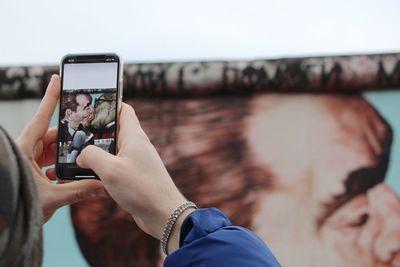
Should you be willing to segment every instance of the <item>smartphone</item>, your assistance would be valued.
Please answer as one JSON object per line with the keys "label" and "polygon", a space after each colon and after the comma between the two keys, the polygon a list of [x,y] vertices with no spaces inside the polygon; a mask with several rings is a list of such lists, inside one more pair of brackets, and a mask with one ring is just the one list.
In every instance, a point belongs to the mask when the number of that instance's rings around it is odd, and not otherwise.
{"label": "smartphone", "polygon": [[116,154],[118,113],[122,103],[123,67],[122,59],[116,53],[107,53],[103,54],[70,54],[63,57],[60,67],[61,87],[58,127],[58,138],[56,168],[57,178],[62,181],[71,181],[85,179],[99,179],[94,171],[90,169],[80,168],[76,163],[76,159],[84,148],[89,145],[95,145],[109,153]]}

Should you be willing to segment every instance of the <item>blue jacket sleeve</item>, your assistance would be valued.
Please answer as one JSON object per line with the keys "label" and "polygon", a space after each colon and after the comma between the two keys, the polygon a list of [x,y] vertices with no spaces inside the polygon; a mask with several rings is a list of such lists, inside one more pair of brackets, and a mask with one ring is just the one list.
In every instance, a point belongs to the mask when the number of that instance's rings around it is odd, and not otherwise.
{"label": "blue jacket sleeve", "polygon": [[280,265],[263,241],[252,232],[244,228],[232,225],[228,218],[220,211],[214,208],[208,209],[201,209],[194,212],[188,216],[184,223],[186,228],[189,226],[186,236],[184,236],[183,243],[180,248],[165,258],[164,267],[199,267],[203,266],[208,267],[220,267],[224,266],[237,267],[276,267]]}

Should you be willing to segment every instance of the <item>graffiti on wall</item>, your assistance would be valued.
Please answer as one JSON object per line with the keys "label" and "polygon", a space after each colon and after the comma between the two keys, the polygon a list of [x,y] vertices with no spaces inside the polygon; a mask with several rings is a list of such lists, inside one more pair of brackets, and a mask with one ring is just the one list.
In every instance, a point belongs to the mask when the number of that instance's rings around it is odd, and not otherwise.
{"label": "graffiti on wall", "polygon": [[[273,91],[297,91],[301,92],[314,91],[332,91],[351,92],[372,89],[385,89],[394,88],[400,84],[400,54],[341,56],[266,60],[240,61],[190,62],[143,64],[126,64],[124,71],[124,94],[126,98],[136,97],[167,96],[182,96],[240,94],[249,94],[254,92]],[[0,68],[0,99],[15,99],[41,97],[48,81],[53,73],[58,73],[58,67],[52,66],[45,67],[12,67]]]}

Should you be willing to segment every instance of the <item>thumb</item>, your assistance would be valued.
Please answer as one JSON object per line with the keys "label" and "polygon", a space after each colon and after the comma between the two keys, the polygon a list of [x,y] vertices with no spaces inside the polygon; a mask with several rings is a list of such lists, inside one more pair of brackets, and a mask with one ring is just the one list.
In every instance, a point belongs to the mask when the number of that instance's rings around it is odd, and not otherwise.
{"label": "thumb", "polygon": [[114,162],[117,158],[115,156],[105,151],[100,148],[93,145],[90,145],[83,150],[78,157],[76,161],[79,167],[84,168],[89,168],[93,170],[99,177],[103,176],[111,169],[110,167]]}
{"label": "thumb", "polygon": [[104,197],[108,196],[107,192],[101,182],[97,180],[88,179],[86,180],[82,180],[69,183],[62,184],[58,184],[55,188],[57,196],[54,201],[53,205],[57,207],[63,207],[61,206],[72,204],[84,200],[92,198]]}

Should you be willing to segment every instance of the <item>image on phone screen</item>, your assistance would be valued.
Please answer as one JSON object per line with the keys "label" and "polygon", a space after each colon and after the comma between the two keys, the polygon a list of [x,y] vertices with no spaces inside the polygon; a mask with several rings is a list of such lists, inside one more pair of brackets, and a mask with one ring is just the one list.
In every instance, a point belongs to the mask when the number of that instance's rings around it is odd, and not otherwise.
{"label": "image on phone screen", "polygon": [[78,63],[75,61],[70,63],[65,62],[63,65],[62,82],[62,89],[60,101],[59,134],[58,132],[58,171],[61,176],[66,176],[76,178],[83,178],[95,175],[89,170],[85,170],[78,167],[76,163],[76,159],[84,148],[89,145],[94,145],[112,154],[116,154],[116,133],[118,94],[118,62]]}

